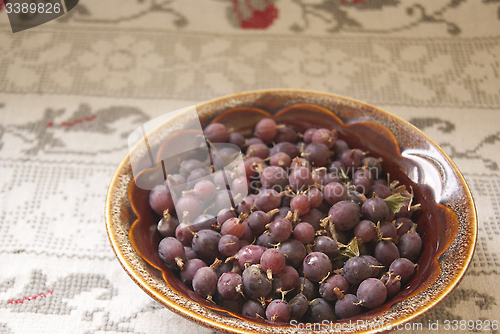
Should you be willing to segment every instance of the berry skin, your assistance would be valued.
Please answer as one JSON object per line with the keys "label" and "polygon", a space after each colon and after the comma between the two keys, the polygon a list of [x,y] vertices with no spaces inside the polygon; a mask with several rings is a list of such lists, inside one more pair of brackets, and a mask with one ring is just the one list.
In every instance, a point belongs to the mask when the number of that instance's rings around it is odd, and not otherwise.
{"label": "berry skin", "polygon": [[284,241],[288,239],[292,233],[293,229],[293,227],[291,223],[288,219],[284,218],[278,218],[272,222],[269,228],[269,234],[274,241],[280,242]]}
{"label": "berry skin", "polygon": [[192,221],[199,216],[203,212],[201,203],[195,196],[191,195],[184,195],[177,201],[176,206],[176,210],[179,217],[183,217],[185,216],[188,221]]}
{"label": "berry skin", "polygon": [[321,191],[316,187],[310,187],[308,192],[307,193],[307,197],[310,204],[310,208],[312,209],[319,208],[323,203],[323,195]]}
{"label": "berry skin", "polygon": [[222,226],[223,223],[227,220],[231,218],[235,218],[237,216],[235,212],[233,210],[226,208],[222,209],[221,209],[217,215],[217,225]]}
{"label": "berry skin", "polygon": [[304,277],[299,277],[299,281],[298,285],[294,291],[295,294],[297,291],[302,293],[308,300],[312,300],[318,297],[319,296],[318,291],[318,284],[311,281]]}
{"label": "berry skin", "polygon": [[208,201],[212,200],[215,196],[216,191],[216,186],[211,181],[207,180],[199,180],[195,185],[193,189],[194,191],[195,196],[201,201],[207,202]]}
{"label": "berry skin", "polygon": [[237,299],[240,295],[240,291],[242,291],[242,278],[239,274],[232,272],[226,272],[221,275],[218,280],[217,286],[217,290],[219,294],[222,298],[229,299]]}
{"label": "berry skin", "polygon": [[401,257],[407,258],[411,261],[415,261],[420,254],[422,247],[422,240],[419,234],[415,232],[409,232],[402,235],[399,240],[398,247]]}
{"label": "berry skin", "polygon": [[263,118],[256,124],[255,129],[255,135],[264,142],[270,142],[273,140],[277,133],[276,127],[276,123],[273,119],[267,118]]}
{"label": "berry skin", "polygon": [[360,283],[357,292],[357,297],[361,302],[363,306],[372,309],[376,308],[380,306],[385,302],[387,295],[387,291],[386,287],[383,282],[375,278],[369,278]]}
{"label": "berry skin", "polygon": [[293,212],[297,211],[300,216],[307,214],[311,208],[311,205],[307,196],[308,195],[302,194],[296,194],[292,199],[290,203],[290,207]]}
{"label": "berry skin", "polygon": [[303,136],[303,139],[306,144],[308,144],[312,142],[312,140],[314,133],[318,130],[315,128],[310,128],[306,130]]}
{"label": "berry skin", "polygon": [[250,194],[250,195],[246,196],[240,204],[238,205],[237,212],[241,214],[244,213],[250,213],[251,210],[255,200],[256,195]]}
{"label": "berry skin", "polygon": [[177,226],[177,227],[175,231],[175,238],[181,242],[184,246],[191,246],[191,244],[193,237],[194,233],[198,231],[195,225],[187,223],[182,223]]}
{"label": "berry skin", "polygon": [[233,132],[228,135],[228,143],[234,144],[235,145],[239,147],[237,148],[243,149],[245,146],[245,139],[242,134],[235,132]]}
{"label": "berry skin", "polygon": [[301,222],[303,223],[300,223],[294,228],[293,233],[294,239],[295,239],[305,244],[311,243],[314,240],[315,236],[315,231],[314,227],[310,224],[306,222]]}
{"label": "berry skin", "polygon": [[295,143],[295,140],[296,142],[298,136],[296,131],[293,129],[289,127],[285,127],[283,128],[278,130],[275,138],[274,138],[276,143],[286,142]]}
{"label": "berry skin", "polygon": [[410,230],[413,225],[413,223],[410,218],[402,217],[396,220],[395,226],[397,230],[397,235],[400,236],[401,236]]}
{"label": "berry skin", "polygon": [[321,252],[327,255],[330,259],[334,259],[338,254],[339,248],[337,241],[327,236],[319,236],[314,239],[314,245],[311,249],[315,252]]}
{"label": "berry skin", "polygon": [[334,159],[339,159],[342,155],[344,152],[349,150],[349,146],[348,145],[344,140],[338,139],[337,139],[332,147],[332,148],[334,152]]}
{"label": "berry skin", "polygon": [[286,264],[291,266],[297,269],[302,263],[307,254],[307,251],[303,243],[295,239],[289,239],[280,243],[278,248],[285,254],[286,260]]}
{"label": "berry skin", "polygon": [[245,264],[249,264],[251,265],[259,263],[262,255],[267,249],[267,248],[261,246],[255,245],[248,245],[241,248],[238,252],[235,257],[238,261],[238,264],[242,270],[245,269]]}
{"label": "berry skin", "polygon": [[313,143],[320,143],[325,145],[330,150],[333,146],[337,136],[335,131],[330,130],[323,128],[321,128],[314,132],[312,136],[311,141]]}
{"label": "berry skin", "polygon": [[290,167],[291,163],[291,159],[289,155],[283,152],[279,152],[271,156],[270,161],[270,165],[273,166],[280,167],[286,170]]}
{"label": "berry skin", "polygon": [[212,268],[208,267],[200,267],[196,272],[194,276],[192,281],[193,289],[197,294],[203,297],[213,296],[217,290],[218,277],[216,273]]}
{"label": "berry skin", "polygon": [[209,175],[209,172],[204,168],[198,168],[192,171],[191,171],[187,178],[187,181],[188,187],[193,188],[197,182],[203,178],[204,178]]}
{"label": "berry skin", "polygon": [[335,312],[338,318],[341,319],[352,317],[362,313],[362,306],[360,305],[358,297],[354,295],[350,294],[346,294],[344,298],[336,302],[335,307]]}
{"label": "berry skin", "polygon": [[301,217],[303,222],[307,222],[313,226],[315,230],[319,230],[320,228],[320,220],[324,219],[327,215],[320,210],[315,208],[309,211],[309,213]]}
{"label": "berry skin", "polygon": [[219,257],[220,255],[218,248],[219,242],[222,236],[219,233],[212,230],[201,230],[195,234],[192,240],[192,249],[197,253],[198,257],[207,262],[211,262],[215,260],[215,258]]}
{"label": "berry skin", "polygon": [[[311,163],[306,159],[299,157],[295,157],[297,158],[293,158],[291,164],[291,169],[294,169],[298,167],[304,167],[311,171]],[[312,179],[312,174],[311,177]]]}
{"label": "berry skin", "polygon": [[332,264],[328,256],[323,253],[319,252],[313,252],[306,256],[303,262],[303,268],[305,276],[312,282],[318,282],[325,278],[332,270]]}
{"label": "berry skin", "polygon": [[226,189],[226,181],[227,183],[228,184],[232,184],[233,180],[233,177],[231,176],[231,172],[227,170],[218,170],[214,175],[213,181],[214,185],[220,188],[221,189]]}
{"label": "berry skin", "polygon": [[261,211],[254,211],[248,216],[247,221],[251,229],[256,233],[261,234],[266,230],[266,226],[269,222],[269,217],[265,212]]}
{"label": "berry skin", "polygon": [[371,198],[366,200],[362,207],[361,211],[364,219],[370,220],[375,223],[384,221],[386,217],[387,217],[389,213],[389,209],[387,205],[383,199],[379,198]]}
{"label": "berry skin", "polygon": [[322,177],[321,184],[326,185],[329,183],[334,182],[341,182],[341,180],[338,173],[332,172],[328,172],[330,173],[325,173]]}
{"label": "berry skin", "polygon": [[367,169],[361,169],[357,171],[356,171],[353,178],[352,183],[355,187],[355,190],[360,193],[365,194],[365,195],[369,193],[371,188],[372,188],[373,182],[373,176],[371,172]]}
{"label": "berry skin", "polygon": [[236,194],[240,194],[240,196],[246,196],[248,193],[250,188],[250,184],[248,179],[245,176],[241,176],[237,178],[232,181],[231,186],[232,191]]}
{"label": "berry skin", "polygon": [[213,216],[208,214],[202,214],[196,218],[193,222],[193,225],[196,226],[196,231],[207,229],[212,229],[216,224],[217,219]]}
{"label": "berry skin", "polygon": [[409,259],[402,257],[403,258],[398,258],[394,260],[391,264],[389,268],[389,272],[393,273],[395,275],[399,275],[403,284],[406,283],[411,280],[411,279],[414,275],[415,266],[414,265]]}
{"label": "berry skin", "polygon": [[356,225],[354,229],[354,233],[356,237],[360,239],[363,243],[366,243],[372,240],[377,237],[376,225],[371,221],[369,220],[363,220]]}
{"label": "berry skin", "polygon": [[397,234],[397,230],[395,226],[392,222],[388,221],[383,221],[385,222],[381,222],[379,228],[382,233],[382,237],[385,238],[395,238]]}
{"label": "berry skin", "polygon": [[341,201],[334,204],[329,211],[329,215],[335,225],[335,228],[340,231],[345,231],[350,229],[354,227],[358,224],[360,217],[360,212],[359,207],[356,203],[349,201]]}
{"label": "berry skin", "polygon": [[338,320],[334,310],[328,302],[322,298],[318,298],[311,301],[309,308],[310,310],[310,318],[311,322],[320,323],[324,321],[328,321],[329,322]]}
{"label": "berry skin", "polygon": [[323,178],[327,173],[325,169],[321,168],[313,168],[311,172],[312,177],[314,184],[319,185],[323,184],[322,180]]}
{"label": "berry skin", "polygon": [[305,314],[309,307],[309,301],[305,295],[301,293],[299,293],[293,297],[290,301],[291,313],[291,318],[294,319],[299,319]]}
{"label": "berry skin", "polygon": [[383,172],[382,165],[381,166],[382,158],[378,159],[374,157],[366,157],[362,159],[361,164],[363,166],[367,165],[368,169],[372,174],[374,179],[378,179],[382,177],[383,177],[382,172]]}
{"label": "berry skin", "polygon": [[272,278],[272,274],[276,274],[280,272],[284,268],[286,259],[284,253],[277,249],[267,249],[262,255],[260,259],[260,264],[262,269],[267,272],[270,279]]}
{"label": "berry skin", "polygon": [[272,289],[272,283],[257,265],[251,265],[243,271],[242,277],[243,279],[243,288],[244,294],[247,298],[254,299],[258,299],[262,297],[266,297],[270,293]]}
{"label": "berry skin", "polygon": [[258,301],[249,299],[245,302],[242,308],[242,312],[241,313],[245,316],[247,316],[253,318],[264,318],[265,316],[265,311],[262,305]]}
{"label": "berry skin", "polygon": [[157,225],[157,229],[159,233],[160,233],[162,237],[174,237],[175,235],[175,231],[179,223],[178,218],[174,217],[167,213],[167,214],[163,216],[160,220]]}
{"label": "berry skin", "polygon": [[327,146],[322,143],[318,143],[312,142],[306,148],[304,152],[305,158],[310,161],[312,166],[316,167],[320,167],[325,165],[329,158],[329,150]]}
{"label": "berry skin", "polygon": [[293,144],[289,142],[282,142],[277,144],[270,150],[270,151],[269,155],[272,156],[280,152],[286,153],[291,159],[300,155],[300,152],[296,145]]}
{"label": "berry skin", "polygon": [[261,184],[266,188],[272,188],[279,192],[284,191],[286,186],[288,185],[288,176],[286,172],[283,168],[275,166],[269,166],[264,169],[260,177]]}
{"label": "berry skin", "polygon": [[291,290],[297,287],[299,283],[299,275],[296,269],[286,264],[280,272],[273,276],[273,291],[277,293]]}
{"label": "berry skin", "polygon": [[361,255],[360,257],[368,262],[372,270],[371,277],[378,277],[381,267],[380,264],[377,259],[370,255]]}
{"label": "berry skin", "polygon": [[246,160],[238,165],[238,169],[241,174],[246,175],[247,178],[255,177],[259,174],[258,170],[265,165],[262,159],[258,157],[248,157]]}
{"label": "berry skin", "polygon": [[247,146],[257,144],[264,144],[264,142],[260,139],[256,137],[251,137],[253,138],[249,138],[247,142]]}
{"label": "berry skin", "polygon": [[182,270],[180,273],[181,282],[191,288],[192,286],[192,281],[195,274],[198,269],[202,267],[207,267],[206,263],[199,259],[195,258],[187,261]]}
{"label": "berry skin", "polygon": [[254,202],[255,209],[267,212],[273,209],[278,208],[281,203],[281,196],[276,190],[272,189],[265,189],[261,191],[256,196]]}
{"label": "berry skin", "polygon": [[221,234],[224,235],[233,235],[237,237],[239,240],[244,235],[245,231],[245,226],[243,221],[242,221],[238,218],[230,218],[223,223],[221,227]]}
{"label": "berry skin", "polygon": [[327,301],[336,301],[340,296],[340,300],[349,289],[349,284],[343,275],[335,275],[330,277],[324,282],[320,284],[319,292],[323,299]]}
{"label": "berry skin", "polygon": [[247,221],[244,221],[245,229],[245,231],[243,235],[240,239],[242,246],[245,245],[246,245],[246,243],[250,244],[253,243],[256,238],[254,233],[249,226]]}
{"label": "berry skin", "polygon": [[360,257],[353,257],[348,259],[344,265],[343,270],[343,274],[346,280],[351,284],[357,284],[370,277],[372,273],[371,265],[364,259]]}
{"label": "berry skin", "polygon": [[185,256],[185,252],[184,247],[180,241],[172,237],[168,237],[161,240],[158,247],[158,252],[160,257],[162,261],[168,265],[182,267],[183,263],[182,261]]}
{"label": "berry skin", "polygon": [[227,141],[228,137],[228,133],[226,128],[223,124],[217,123],[213,123],[209,125],[204,129],[204,134],[207,139],[213,143],[223,143]]}
{"label": "berry skin", "polygon": [[163,185],[156,185],[151,191],[149,197],[149,203],[151,207],[158,215],[163,215],[164,210],[169,210],[169,212],[174,213],[175,209],[173,200],[172,195],[167,187]]}
{"label": "berry skin", "polygon": [[289,177],[289,183],[291,188],[294,192],[305,191],[309,187],[313,185],[313,181],[310,170],[308,168],[299,166],[301,167],[296,167],[291,170]]}
{"label": "berry skin", "polygon": [[384,199],[390,196],[392,193],[388,187],[386,185],[382,184],[373,184],[371,188],[372,192],[377,194],[378,197]]}
{"label": "berry skin", "polygon": [[197,259],[197,255],[192,248],[193,247],[185,246],[184,245],[185,255],[186,260]]}
{"label": "berry skin", "polygon": [[[204,164],[199,160],[195,159],[187,159],[189,160],[184,160],[180,165],[180,172],[191,173],[194,169],[204,168]],[[169,181],[175,180],[176,185],[184,183],[185,181],[181,183],[177,183],[182,180],[177,178],[171,177],[173,178]]]}
{"label": "berry skin", "polygon": [[278,243],[270,237],[269,234],[265,233],[262,233],[257,239],[256,244],[263,247],[267,248],[271,248],[273,247]]}
{"label": "berry skin", "polygon": [[323,190],[323,197],[326,202],[331,205],[333,205],[338,202],[347,200],[348,192],[344,185],[338,182],[331,182],[326,185]]}
{"label": "berry skin", "polygon": [[381,240],[383,241],[378,242],[374,252],[374,257],[384,266],[389,267],[392,262],[396,259],[400,257],[400,254],[397,246],[391,241],[387,241]]}
{"label": "berry skin", "polygon": [[364,154],[361,150],[357,149],[352,149],[354,150],[348,150],[343,152],[339,159],[343,164],[346,168],[346,174],[350,175],[352,176],[358,168],[364,155]]}
{"label": "berry skin", "polygon": [[223,235],[219,241],[218,245],[218,249],[221,255],[226,256],[234,256],[239,250],[241,248],[240,241],[236,236],[228,234],[229,235]]}
{"label": "berry skin", "polygon": [[250,145],[247,149],[246,154],[249,157],[257,157],[261,159],[266,159],[270,154],[269,148],[264,144],[252,144],[254,145]]}
{"label": "berry skin", "polygon": [[401,289],[401,282],[400,277],[397,277],[397,276],[390,273],[387,273],[382,276],[381,281],[385,284],[387,291],[387,298],[391,298],[395,296]]}
{"label": "berry skin", "polygon": [[291,314],[291,310],[290,306],[285,300],[275,299],[267,306],[266,311],[266,317],[269,321],[274,322],[282,323],[283,322],[287,322],[290,318]]}

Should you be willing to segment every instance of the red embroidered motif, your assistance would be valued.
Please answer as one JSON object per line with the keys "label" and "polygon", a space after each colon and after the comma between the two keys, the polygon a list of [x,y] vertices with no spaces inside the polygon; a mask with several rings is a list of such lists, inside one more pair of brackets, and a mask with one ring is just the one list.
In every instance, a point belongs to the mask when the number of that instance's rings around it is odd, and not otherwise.
{"label": "red embroidered motif", "polygon": [[271,3],[267,0],[263,0],[266,6],[264,10],[259,10],[254,8],[249,0],[245,0],[245,4],[252,12],[250,17],[244,19],[241,10],[240,11],[238,0],[232,0],[234,13],[235,13],[237,18],[240,23],[240,27],[244,29],[267,29],[274,21],[278,16],[278,9]]}
{"label": "red embroidered motif", "polygon": [[[90,117],[86,117],[79,119],[75,120],[71,122],[63,122],[59,125],[61,126],[65,126],[70,127],[80,123],[87,122],[89,122],[93,120],[98,116],[96,115],[94,115]],[[50,122],[46,124],[46,127],[50,127],[54,126],[54,122]]]}
{"label": "red embroidered motif", "polygon": [[49,295],[53,293],[53,290],[48,290],[47,293],[40,293],[34,296],[25,296],[25,297],[21,299],[16,299],[10,300],[6,303],[11,304],[17,304],[22,303],[26,300],[33,300],[38,298],[39,297],[47,297],[47,295]]}
{"label": "red embroidered motif", "polygon": [[369,1],[371,0],[341,0],[341,4],[361,4]]}

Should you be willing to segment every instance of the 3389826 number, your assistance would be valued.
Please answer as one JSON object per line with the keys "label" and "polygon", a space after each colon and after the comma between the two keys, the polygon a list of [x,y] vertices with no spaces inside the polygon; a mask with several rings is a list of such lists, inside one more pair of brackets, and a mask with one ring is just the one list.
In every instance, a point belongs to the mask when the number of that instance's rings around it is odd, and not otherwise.
{"label": "3389826 number", "polygon": [[53,3],[37,3],[39,4],[33,3],[5,3],[5,9],[7,14],[16,13],[14,14],[25,13],[33,13],[31,14],[37,13],[42,14],[47,13],[45,14],[60,13],[61,11],[61,4],[59,3],[51,4]]}
{"label": "3389826 number", "polygon": [[443,322],[444,326],[443,329],[447,331],[450,330],[455,331],[459,330],[464,331],[466,330],[471,331],[483,331],[481,330],[487,331],[492,330],[496,331],[499,328],[497,320],[490,321],[490,320],[444,320]]}

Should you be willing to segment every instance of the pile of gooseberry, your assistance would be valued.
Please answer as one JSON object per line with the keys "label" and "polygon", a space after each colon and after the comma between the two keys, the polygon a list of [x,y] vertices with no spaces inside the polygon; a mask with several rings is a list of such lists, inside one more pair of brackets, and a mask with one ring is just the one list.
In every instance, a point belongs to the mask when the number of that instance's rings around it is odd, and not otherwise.
{"label": "pile of gooseberry", "polygon": [[[183,283],[200,296],[233,312],[275,323],[285,323],[292,320],[318,322],[349,318],[378,307],[400,292],[414,276],[423,242],[411,215],[420,206],[413,202],[413,190],[392,179],[383,171],[382,160],[349,145],[339,137],[336,129],[310,128],[301,134],[291,127],[277,124],[272,118],[263,118],[255,125],[253,137],[247,138],[219,123],[210,124],[204,130],[206,144],[226,143],[232,145],[218,150],[212,149],[210,158],[181,160],[177,173],[168,175],[164,184],[156,186],[149,194],[150,207],[161,217],[156,228],[163,238],[158,245],[159,256],[168,268],[175,272]],[[232,169],[224,168],[230,159],[243,152],[242,161]],[[186,185],[188,190],[179,193],[171,190],[178,185]],[[227,206],[227,197],[233,205]]]}

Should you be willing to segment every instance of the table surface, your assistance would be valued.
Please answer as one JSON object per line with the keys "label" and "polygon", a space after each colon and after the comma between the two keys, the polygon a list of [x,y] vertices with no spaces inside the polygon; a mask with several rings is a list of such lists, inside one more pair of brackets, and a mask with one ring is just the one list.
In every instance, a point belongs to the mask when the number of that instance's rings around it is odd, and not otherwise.
{"label": "table surface", "polygon": [[483,324],[500,320],[499,254],[500,234],[500,2],[489,0],[475,1],[275,0],[85,0],[56,21],[13,35],[4,12],[0,12],[0,275],[0,333],[163,333],[167,332],[200,333],[212,332],[172,313],[148,297],[124,272],[110,248],[104,226],[104,201],[111,175],[127,152],[127,134],[153,117],[212,98],[241,91],[271,88],[302,88],[335,93],[371,103],[411,122],[441,146],[463,172],[475,198],[479,220],[479,236],[473,262],[458,288],[440,305],[415,324],[411,333],[432,332],[427,324],[437,322],[443,331],[446,321],[476,321]]}

